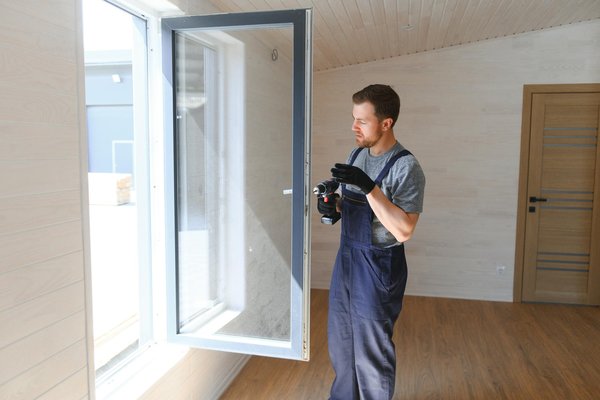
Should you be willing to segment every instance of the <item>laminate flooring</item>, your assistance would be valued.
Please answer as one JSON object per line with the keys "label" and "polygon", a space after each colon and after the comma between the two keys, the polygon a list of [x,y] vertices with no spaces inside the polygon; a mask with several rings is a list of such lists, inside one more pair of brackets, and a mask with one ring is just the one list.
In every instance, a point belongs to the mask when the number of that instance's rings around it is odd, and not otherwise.
{"label": "laminate flooring", "polygon": [[[395,399],[491,400],[490,399],[600,400],[600,308],[594,307],[540,304],[527,304],[406,296],[401,314],[394,331],[397,356],[397,370]],[[252,357],[222,396],[220,400],[291,399],[327,399],[334,374],[329,362],[326,335],[328,290],[311,290],[311,358],[309,362],[283,360],[266,357]]]}

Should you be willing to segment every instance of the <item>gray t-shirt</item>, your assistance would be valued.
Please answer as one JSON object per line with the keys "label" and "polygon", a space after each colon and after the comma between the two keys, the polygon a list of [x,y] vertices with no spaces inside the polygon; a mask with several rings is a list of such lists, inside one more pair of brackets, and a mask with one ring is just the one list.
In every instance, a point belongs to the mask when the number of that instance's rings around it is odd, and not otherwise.
{"label": "gray t-shirt", "polygon": [[[412,155],[406,155],[396,161],[382,181],[381,188],[388,199],[407,213],[421,213],[423,205],[425,178],[422,168],[416,158]],[[405,149],[400,143],[396,142],[394,146],[384,154],[373,157],[368,149],[362,150],[353,164],[368,174],[371,179],[375,180],[388,161],[396,154]],[[372,243],[380,247],[389,247],[401,244],[395,238],[381,223],[375,215],[372,227]],[[352,185],[347,185],[347,189],[355,192],[362,193],[358,188]],[[354,149],[347,160],[349,164],[353,154],[359,149]]]}

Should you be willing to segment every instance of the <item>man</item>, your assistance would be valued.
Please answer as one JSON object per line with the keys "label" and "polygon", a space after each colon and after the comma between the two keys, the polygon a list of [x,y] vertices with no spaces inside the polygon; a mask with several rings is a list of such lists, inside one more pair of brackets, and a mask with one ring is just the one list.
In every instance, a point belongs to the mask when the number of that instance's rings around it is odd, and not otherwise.
{"label": "man", "polygon": [[329,214],[337,209],[342,215],[341,240],[332,275],[329,298],[328,337],[330,358],[336,374],[331,390],[331,400],[362,399],[366,400],[391,399],[394,393],[396,360],[394,344],[392,340],[393,328],[401,309],[407,277],[407,269],[403,243],[411,238],[422,210],[425,176],[416,158],[395,140],[393,129],[399,114],[400,100],[397,94],[390,86],[377,84],[368,86],[353,95],[353,129],[358,147],[352,151],[346,164],[336,164],[331,170],[334,179],[341,183],[342,196],[340,201],[327,203],[319,199],[318,210],[323,214]]}

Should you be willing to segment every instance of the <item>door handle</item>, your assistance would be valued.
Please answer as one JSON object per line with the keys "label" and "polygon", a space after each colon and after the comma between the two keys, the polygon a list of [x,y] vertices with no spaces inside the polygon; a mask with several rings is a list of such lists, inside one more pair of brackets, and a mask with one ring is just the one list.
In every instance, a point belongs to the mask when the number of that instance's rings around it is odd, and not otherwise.
{"label": "door handle", "polygon": [[545,198],[540,198],[533,196],[532,195],[529,199],[529,202],[533,203],[538,202],[547,202],[547,199]]}

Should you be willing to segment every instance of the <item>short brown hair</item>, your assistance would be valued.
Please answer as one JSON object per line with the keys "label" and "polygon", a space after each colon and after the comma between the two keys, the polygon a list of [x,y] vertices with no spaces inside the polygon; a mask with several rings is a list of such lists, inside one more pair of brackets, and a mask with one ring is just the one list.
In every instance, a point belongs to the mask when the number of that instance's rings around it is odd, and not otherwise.
{"label": "short brown hair", "polygon": [[361,104],[365,102],[370,102],[374,107],[376,117],[381,121],[387,118],[393,118],[392,128],[395,124],[399,115],[400,105],[400,99],[397,93],[389,85],[377,84],[372,84],[355,93],[352,97],[353,104]]}

